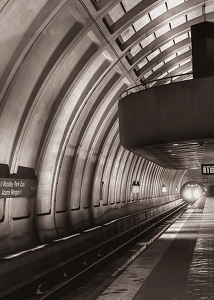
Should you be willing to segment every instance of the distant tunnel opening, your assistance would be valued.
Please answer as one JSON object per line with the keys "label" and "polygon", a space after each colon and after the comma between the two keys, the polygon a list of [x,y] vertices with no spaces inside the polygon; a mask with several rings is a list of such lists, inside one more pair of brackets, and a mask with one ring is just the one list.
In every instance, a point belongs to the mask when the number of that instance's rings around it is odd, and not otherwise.
{"label": "distant tunnel opening", "polygon": [[184,184],[181,189],[181,196],[185,201],[190,202],[194,202],[203,194],[203,190],[202,185],[196,182],[188,182]]}

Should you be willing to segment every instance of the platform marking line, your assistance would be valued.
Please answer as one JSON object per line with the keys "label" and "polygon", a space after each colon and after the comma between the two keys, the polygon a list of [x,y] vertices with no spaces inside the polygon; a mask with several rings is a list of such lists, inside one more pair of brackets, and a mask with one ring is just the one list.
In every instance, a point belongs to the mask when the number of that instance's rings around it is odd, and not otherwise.
{"label": "platform marking line", "polygon": [[110,276],[112,277],[116,277],[118,273],[122,271],[137,257],[150,245],[153,241],[159,237],[174,223],[179,217],[176,217],[173,221],[164,228],[150,240],[148,242],[144,243],[143,247],[142,247],[133,255],[119,268]]}

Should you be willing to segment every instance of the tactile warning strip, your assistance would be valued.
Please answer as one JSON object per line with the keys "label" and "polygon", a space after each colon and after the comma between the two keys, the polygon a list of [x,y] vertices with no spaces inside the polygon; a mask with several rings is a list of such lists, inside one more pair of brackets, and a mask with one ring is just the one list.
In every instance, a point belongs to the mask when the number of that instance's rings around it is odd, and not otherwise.
{"label": "tactile warning strip", "polygon": [[190,267],[188,276],[188,280],[184,296],[182,300],[214,299],[214,198],[207,198],[201,222],[198,239],[197,239],[193,257]]}

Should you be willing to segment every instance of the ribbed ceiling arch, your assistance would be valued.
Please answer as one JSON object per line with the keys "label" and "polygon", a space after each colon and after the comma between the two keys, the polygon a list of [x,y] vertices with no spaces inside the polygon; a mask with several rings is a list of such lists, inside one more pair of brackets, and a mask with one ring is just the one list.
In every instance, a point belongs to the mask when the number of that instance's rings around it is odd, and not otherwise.
{"label": "ribbed ceiling arch", "polygon": [[[103,206],[130,200],[130,188],[133,180],[142,180],[142,171],[148,176],[147,185],[151,180],[151,174],[163,174],[162,179],[172,181],[176,176],[167,177],[167,171],[161,171],[152,163],[124,150],[120,144],[118,129],[117,104],[120,94],[127,89],[145,81],[191,71],[190,25],[204,20],[202,7],[205,2],[200,0],[176,1],[177,5],[172,1],[137,0],[133,1],[79,0],[39,0],[35,1],[23,0],[15,1],[9,0],[0,3],[0,113],[1,163],[8,164],[11,173],[17,172],[18,166],[26,166],[34,169],[39,179],[36,213],[43,218],[50,218],[50,225],[57,221],[60,213],[69,211],[72,226],[78,229],[78,216],[77,209],[87,207],[92,204],[98,207],[101,202],[99,198],[101,189],[103,194]],[[206,1],[206,20],[213,20],[214,1]],[[156,179],[157,193],[160,192],[161,183]],[[149,188],[147,188],[145,197],[149,197]],[[53,210],[58,217],[51,215]],[[56,233],[50,230],[50,236]],[[98,214],[94,219],[100,219]]]}

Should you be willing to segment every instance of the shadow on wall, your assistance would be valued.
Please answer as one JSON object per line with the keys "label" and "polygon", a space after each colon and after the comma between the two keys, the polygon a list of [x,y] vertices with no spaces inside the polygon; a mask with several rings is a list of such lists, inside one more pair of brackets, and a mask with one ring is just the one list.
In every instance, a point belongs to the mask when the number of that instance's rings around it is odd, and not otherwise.
{"label": "shadow on wall", "polygon": [[214,197],[214,185],[210,185],[209,187],[208,185],[207,196],[210,197]]}

